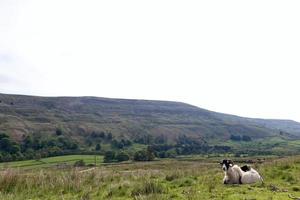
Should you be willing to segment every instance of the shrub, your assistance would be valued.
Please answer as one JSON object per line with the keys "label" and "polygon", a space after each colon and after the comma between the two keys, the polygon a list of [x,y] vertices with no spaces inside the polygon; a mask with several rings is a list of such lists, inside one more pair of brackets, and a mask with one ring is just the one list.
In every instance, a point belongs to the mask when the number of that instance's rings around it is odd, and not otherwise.
{"label": "shrub", "polygon": [[119,140],[121,141],[114,139],[113,139],[111,143],[113,147],[120,149],[124,148],[124,147],[132,145],[132,142],[130,140],[124,139]]}
{"label": "shrub", "polygon": [[166,157],[171,158],[175,158],[177,155],[177,153],[175,149],[171,149],[167,151],[166,152]]}
{"label": "shrub", "polygon": [[101,145],[98,143],[95,148],[96,151],[100,151],[101,149]]}
{"label": "shrub", "polygon": [[56,131],[56,135],[59,136],[63,134],[63,132],[61,128],[57,128]]}
{"label": "shrub", "polygon": [[137,151],[134,155],[134,160],[137,161],[150,161],[154,160],[155,157],[153,152],[148,148],[147,150],[143,150]]}
{"label": "shrub", "polygon": [[242,140],[248,142],[248,141],[252,141],[252,138],[249,136],[243,135],[242,138]]}
{"label": "shrub", "polygon": [[125,152],[122,151],[120,152],[116,155],[116,159],[118,162],[127,161],[129,160],[129,155]]}
{"label": "shrub", "polygon": [[83,160],[79,160],[74,163],[74,167],[82,167],[86,165],[84,161]]}
{"label": "shrub", "polygon": [[239,135],[230,135],[230,139],[234,141],[241,141],[241,136]]}
{"label": "shrub", "polygon": [[105,163],[110,162],[111,162],[115,160],[115,152],[113,151],[106,151],[104,155],[104,162],[107,162]]}

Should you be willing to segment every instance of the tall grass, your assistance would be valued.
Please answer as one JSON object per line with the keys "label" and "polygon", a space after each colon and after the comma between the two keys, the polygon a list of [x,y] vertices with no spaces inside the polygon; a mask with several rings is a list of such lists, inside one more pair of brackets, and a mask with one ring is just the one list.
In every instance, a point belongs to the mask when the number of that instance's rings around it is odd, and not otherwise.
{"label": "tall grass", "polygon": [[202,160],[204,161],[184,161],[168,160],[156,162],[128,164],[124,164],[99,167],[93,170],[82,173],[80,169],[64,170],[52,169],[42,170],[19,170],[7,169],[0,172],[0,200],[49,199],[49,200],[60,199],[78,199],[82,200],[101,199],[110,199],[114,200],[129,199],[143,200],[162,199],[186,199],[190,200],[203,199],[222,199],[226,200],[249,199],[272,199],[276,200],[287,199],[290,193],[295,196],[300,196],[300,157],[293,157],[264,162],[256,167],[265,179],[265,183],[261,184],[234,186],[222,185],[223,173],[216,161]]}

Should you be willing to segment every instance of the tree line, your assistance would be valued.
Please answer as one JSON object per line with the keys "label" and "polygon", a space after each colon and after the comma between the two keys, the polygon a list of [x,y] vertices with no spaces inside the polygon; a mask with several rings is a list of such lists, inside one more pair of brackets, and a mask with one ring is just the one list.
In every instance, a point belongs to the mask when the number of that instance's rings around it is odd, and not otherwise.
{"label": "tree line", "polygon": [[[4,133],[0,133],[0,162],[30,159],[38,159],[46,157],[70,154],[93,154],[104,155],[105,159],[105,162],[119,162],[128,160],[141,161],[149,161],[155,158],[173,158],[179,155],[199,154],[220,153],[226,153],[236,151],[229,146],[223,145],[210,145],[202,138],[195,139],[183,134],[179,135],[175,141],[169,142],[167,137],[163,135],[154,136],[149,134],[142,134],[136,135],[132,140],[121,136],[117,138],[114,137],[111,132],[100,131],[100,132],[93,131],[85,136],[83,140],[84,144],[79,144],[77,140],[73,139],[64,133],[64,131],[58,127],[52,135],[47,135],[35,133],[28,135],[24,135],[19,143],[16,142]],[[231,135],[230,139],[234,141],[252,141],[251,137],[243,135]],[[129,154],[127,150],[130,149],[135,149],[131,146],[134,144],[140,144],[145,146],[145,150],[139,150],[133,153]]]}

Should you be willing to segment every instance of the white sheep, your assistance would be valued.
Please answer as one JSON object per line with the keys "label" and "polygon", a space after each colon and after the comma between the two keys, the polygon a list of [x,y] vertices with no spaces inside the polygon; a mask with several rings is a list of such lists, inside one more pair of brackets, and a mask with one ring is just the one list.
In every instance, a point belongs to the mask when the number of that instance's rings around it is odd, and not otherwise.
{"label": "white sheep", "polygon": [[223,171],[224,169],[225,175],[223,182],[225,184],[250,184],[255,183],[259,181],[263,181],[262,177],[259,174],[256,170],[247,166],[239,167],[238,165],[234,165],[232,161],[230,160],[224,160],[220,163],[222,166]]}

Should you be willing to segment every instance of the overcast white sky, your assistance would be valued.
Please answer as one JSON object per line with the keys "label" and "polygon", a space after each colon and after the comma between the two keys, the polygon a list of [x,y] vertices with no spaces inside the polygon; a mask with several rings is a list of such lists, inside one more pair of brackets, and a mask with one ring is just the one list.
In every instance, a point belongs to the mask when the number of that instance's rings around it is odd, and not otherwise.
{"label": "overcast white sky", "polygon": [[202,1],[153,0],[149,1],[137,0],[104,1],[98,0],[0,0],[0,92],[35,95],[58,96],[93,96],[181,101],[215,111],[251,117],[292,119],[300,121],[300,70],[300,0],[282,1],[271,0],[233,1],[216,0]]}

